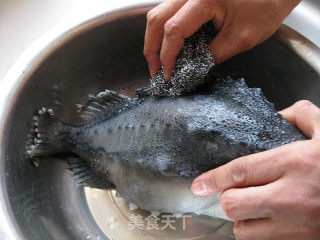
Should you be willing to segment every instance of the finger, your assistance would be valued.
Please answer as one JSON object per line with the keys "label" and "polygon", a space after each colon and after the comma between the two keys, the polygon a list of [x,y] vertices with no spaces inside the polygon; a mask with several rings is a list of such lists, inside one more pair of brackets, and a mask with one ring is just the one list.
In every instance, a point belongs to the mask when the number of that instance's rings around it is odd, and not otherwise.
{"label": "finger", "polygon": [[274,190],[277,189],[277,182],[261,186],[244,188],[235,188],[224,191],[221,195],[220,200],[222,208],[225,214],[229,219],[234,220],[258,219],[262,218],[266,218],[274,216],[274,209],[271,202]]}
{"label": "finger", "polygon": [[256,186],[270,183],[280,178],[285,172],[283,165],[289,159],[293,158],[295,152],[296,144],[287,144],[274,149],[238,158],[222,166],[202,174],[195,179],[192,184],[191,189],[195,195],[204,196],[224,191],[231,188],[239,187]]}
{"label": "finger", "polygon": [[281,228],[279,231],[275,225],[272,219],[268,218],[263,219],[247,220],[243,220],[235,221],[235,222],[233,230],[235,237],[237,240],[247,239],[245,240],[254,240],[258,239],[261,240],[278,239],[282,239],[277,237],[276,235],[275,237],[275,233],[281,232]]}
{"label": "finger", "polygon": [[185,38],[189,37],[199,29],[203,24],[207,22],[213,18],[213,13],[207,5],[206,7],[205,1],[193,0],[187,2],[176,14],[165,23],[164,30],[164,36],[161,49],[160,57],[161,63],[164,69],[165,80],[169,81],[170,80],[172,72],[175,66],[176,57],[182,48],[184,43]]}
{"label": "finger", "polygon": [[154,76],[160,68],[160,50],[162,43],[164,32],[164,26],[165,22],[169,19],[184,5],[187,0],[168,0],[163,2],[156,7],[149,11],[147,15],[147,23],[145,36],[144,49],[144,54],[148,63],[151,76]]}
{"label": "finger", "polygon": [[303,100],[296,102],[294,105],[279,112],[282,116],[282,117],[286,119],[297,126],[305,135],[311,138],[315,138],[320,139],[320,109],[308,100]]}
{"label": "finger", "polygon": [[260,42],[257,33],[253,32],[249,27],[247,30],[238,26],[231,25],[229,26],[223,26],[221,30],[217,35],[213,41],[208,45],[215,59],[215,63],[219,64],[225,61],[233,56],[250,49]]}

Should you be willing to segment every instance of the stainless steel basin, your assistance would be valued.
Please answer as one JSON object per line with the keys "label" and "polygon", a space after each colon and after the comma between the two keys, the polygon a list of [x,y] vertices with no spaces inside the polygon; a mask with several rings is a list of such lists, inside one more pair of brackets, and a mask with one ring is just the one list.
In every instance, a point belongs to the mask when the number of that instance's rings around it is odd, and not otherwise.
{"label": "stainless steel basin", "polygon": [[[193,217],[189,230],[167,231],[144,231],[128,229],[129,215],[137,212],[131,212],[124,201],[115,197],[113,192],[77,187],[73,182],[65,164],[57,159],[48,159],[37,168],[32,167],[24,157],[26,139],[31,125],[33,113],[42,106],[52,107],[60,118],[68,122],[76,122],[75,111],[75,104],[85,102],[89,93],[94,94],[105,89],[112,89],[131,95],[135,88],[148,84],[148,69],[142,53],[145,25],[145,14],[153,5],[140,4],[122,9],[118,9],[89,19],[48,34],[29,50],[15,65],[0,84],[0,203],[0,239],[113,239],[117,240],[132,239],[231,239],[232,223],[200,217]],[[286,107],[300,99],[309,99],[320,106],[320,49],[289,27],[283,26],[275,36],[263,44],[246,53],[240,55],[217,67],[217,71],[222,75],[229,75],[246,78],[249,85],[262,88],[265,95],[279,109]]]}

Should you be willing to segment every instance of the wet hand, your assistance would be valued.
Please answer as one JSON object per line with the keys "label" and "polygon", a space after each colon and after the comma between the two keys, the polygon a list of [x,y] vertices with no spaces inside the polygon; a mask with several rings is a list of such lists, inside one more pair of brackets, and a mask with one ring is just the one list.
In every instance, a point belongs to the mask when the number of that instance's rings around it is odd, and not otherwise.
{"label": "wet hand", "polygon": [[194,33],[205,23],[212,20],[219,32],[215,39],[208,45],[215,58],[215,63],[220,63],[233,56],[239,53],[249,49],[269,38],[276,30],[285,18],[301,0],[198,0],[166,0],[147,13],[147,26],[145,35],[144,54],[148,62],[151,76],[154,76],[162,64],[166,80],[170,79],[173,70],[175,66],[176,57],[182,48],[184,43],[184,39],[189,37]]}
{"label": "wet hand", "polygon": [[292,106],[280,112],[282,116],[298,127],[310,140],[294,142],[274,149],[236,159],[223,166],[205,173],[196,178],[193,182],[191,189],[194,194],[203,196],[221,192],[221,205],[227,217],[235,221],[234,234],[238,240],[262,240],[271,239],[292,240],[296,239],[311,240],[320,239],[320,109],[308,101],[300,101]]}

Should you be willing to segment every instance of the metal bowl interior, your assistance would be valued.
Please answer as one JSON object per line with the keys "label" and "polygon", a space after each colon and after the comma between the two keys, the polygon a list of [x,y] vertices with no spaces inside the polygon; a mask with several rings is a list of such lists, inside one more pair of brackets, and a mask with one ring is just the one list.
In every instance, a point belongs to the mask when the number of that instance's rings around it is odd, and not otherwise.
{"label": "metal bowl interior", "polygon": [[[3,177],[1,190],[4,196],[1,203],[5,205],[14,230],[21,239],[137,239],[231,239],[232,224],[221,220],[209,220],[204,217],[196,218],[192,231],[186,231],[159,233],[128,229],[128,217],[129,211],[126,204],[114,197],[115,193],[78,187],[73,182],[65,164],[57,159],[47,159],[37,168],[32,167],[25,157],[25,144],[35,111],[42,107],[51,107],[61,119],[67,122],[76,123],[75,104],[85,103],[89,94],[95,94],[104,89],[112,89],[131,96],[135,89],[148,84],[148,68],[142,53],[145,27],[145,13],[149,7],[141,7],[130,10],[119,11],[110,18],[102,15],[65,34],[58,44],[46,47],[38,58],[33,61],[10,94],[11,104],[5,111],[4,127],[1,137],[1,173]],[[278,110],[288,106],[301,99],[308,99],[320,106],[320,73],[303,58],[290,49],[279,37],[275,36],[261,45],[247,52],[237,56],[217,67],[219,74],[236,78],[244,77],[251,87],[261,87],[266,97],[273,102]],[[314,49],[318,54],[320,49]]]}

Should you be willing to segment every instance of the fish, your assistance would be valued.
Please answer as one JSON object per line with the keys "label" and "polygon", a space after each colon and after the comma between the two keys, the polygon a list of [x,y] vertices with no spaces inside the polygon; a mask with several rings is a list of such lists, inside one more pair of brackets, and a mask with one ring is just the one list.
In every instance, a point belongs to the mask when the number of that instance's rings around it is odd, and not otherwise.
{"label": "fish", "polygon": [[137,89],[137,97],[131,98],[111,90],[106,90],[90,97],[86,104],[78,106],[78,114],[85,121],[80,125],[74,125],[58,120],[52,109],[44,108],[40,109],[34,118],[32,136],[27,144],[26,155],[31,161],[40,162],[43,157],[58,156],[67,163],[72,174],[77,177],[77,183],[100,189],[115,189],[119,195],[135,206],[152,212],[180,214],[187,213],[201,214],[217,218],[227,219],[220,206],[219,193],[208,196],[196,196],[191,192],[190,187],[193,179],[200,174],[223,165],[239,157],[271,149],[296,141],[308,139],[296,126],[281,117],[272,104],[264,96],[260,88],[249,88],[243,78],[235,80],[229,77],[210,82],[204,89],[177,97],[156,97],[150,94],[150,88]]}

